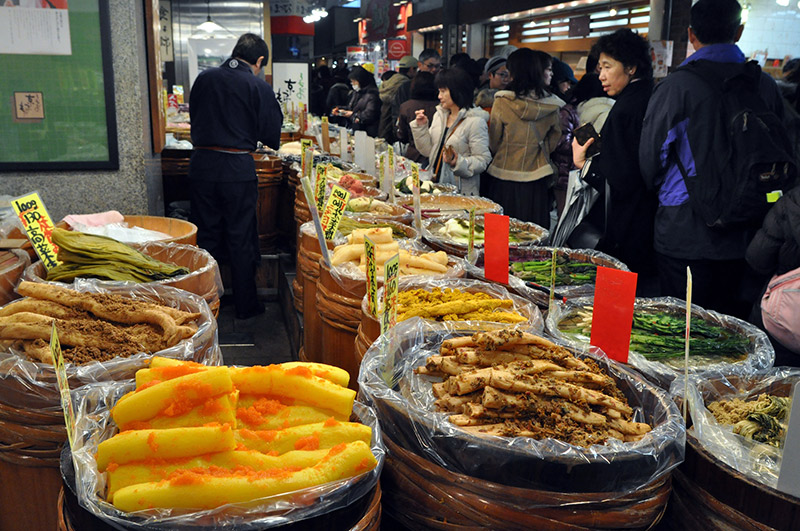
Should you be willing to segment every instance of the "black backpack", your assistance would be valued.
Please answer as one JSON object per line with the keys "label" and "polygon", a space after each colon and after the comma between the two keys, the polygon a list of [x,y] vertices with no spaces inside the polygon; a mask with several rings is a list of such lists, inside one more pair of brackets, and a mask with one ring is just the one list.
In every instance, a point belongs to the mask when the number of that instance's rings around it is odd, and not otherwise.
{"label": "black backpack", "polygon": [[798,174],[794,149],[781,119],[769,108],[759,93],[761,70],[755,61],[737,64],[701,60],[692,62],[678,69],[693,73],[714,90],[714,97],[705,104],[715,105],[719,122],[711,125],[703,134],[711,135],[706,140],[711,143],[707,152],[695,154],[695,176],[689,176],[678,156],[674,157],[685,182],[693,210],[702,218],[709,227],[722,229],[760,226],[771,204],[767,197],[768,193],[780,190],[786,192],[794,186]]}

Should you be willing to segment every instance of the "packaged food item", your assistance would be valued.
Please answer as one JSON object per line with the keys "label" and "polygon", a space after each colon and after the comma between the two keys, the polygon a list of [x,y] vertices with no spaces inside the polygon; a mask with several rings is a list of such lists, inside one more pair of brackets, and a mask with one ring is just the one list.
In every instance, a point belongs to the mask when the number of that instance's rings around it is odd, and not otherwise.
{"label": "packaged food item", "polygon": [[[104,519],[136,528],[158,523],[176,529],[192,526],[192,520],[199,518],[216,526],[245,521],[269,525],[288,523],[337,508],[374,487],[384,455],[379,431],[369,410],[354,402],[355,392],[346,388],[349,376],[341,369],[316,363],[295,362],[278,365],[247,367],[212,367],[155,357],[150,367],[137,372],[136,386],[95,387],[79,397],[76,425],[82,436],[74,451],[79,498],[89,511]],[[354,412],[365,424],[348,421]],[[318,410],[320,414],[314,419],[307,413]]]}
{"label": "packaged food item", "polygon": [[[738,319],[694,306],[692,312],[689,360],[689,372],[698,374],[709,371],[730,374],[746,374],[771,367],[774,363],[775,353],[765,333],[754,326]],[[685,343],[685,302],[672,298],[636,299],[632,328],[629,363],[667,390],[672,380],[683,374]],[[592,298],[579,298],[556,303],[546,320],[548,332],[578,349],[588,349],[591,332]]]}

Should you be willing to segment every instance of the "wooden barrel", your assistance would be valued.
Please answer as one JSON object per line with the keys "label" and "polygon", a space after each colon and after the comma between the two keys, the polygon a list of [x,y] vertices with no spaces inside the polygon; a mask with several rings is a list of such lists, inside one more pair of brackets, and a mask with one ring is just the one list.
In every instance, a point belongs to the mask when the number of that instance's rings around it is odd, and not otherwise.
{"label": "wooden barrel", "polygon": [[[345,507],[291,524],[267,528],[282,531],[322,531],[335,530],[364,531],[380,531],[382,513],[381,498],[382,494],[379,482],[375,487],[364,496]],[[57,529],[61,531],[112,531],[117,529],[80,506],[72,485],[68,484],[65,477],[63,486],[59,485],[60,490],[57,494],[57,501],[52,508],[59,525],[47,527],[31,527],[28,518],[19,520],[26,520],[28,525],[23,531],[43,529]],[[140,524],[129,529],[150,529]],[[198,528],[206,523],[198,519]],[[234,526],[230,530],[234,531],[238,528]],[[247,529],[254,529],[248,525]]]}
{"label": "wooden barrel", "polygon": [[366,292],[366,282],[353,283],[354,291],[347,291],[332,275],[330,269],[321,258],[318,262],[320,272],[316,294],[316,306],[320,320],[321,351],[322,357],[321,362],[343,368],[350,374],[350,387],[356,390],[359,365],[355,357],[354,344],[358,328],[360,324],[361,302]]}
{"label": "wooden barrel", "polygon": [[258,185],[257,219],[259,243],[260,251],[270,253],[277,251],[280,236],[278,225],[279,207],[281,198],[280,189],[283,178],[281,162],[280,158],[272,156],[253,153],[255,162]]}
{"label": "wooden barrel", "polygon": [[670,495],[671,480],[669,474],[665,474],[632,493],[616,495],[612,493],[576,493],[544,491],[503,485],[449,471],[397,445],[384,434],[384,441],[389,449],[382,474],[383,504],[386,516],[410,529],[430,529],[451,530],[472,529],[535,530],[650,529],[660,520]]}
{"label": "wooden barrel", "polygon": [[722,462],[703,447],[690,430],[687,434],[685,460],[676,471],[674,491],[665,519],[666,529],[701,529],[717,530],[740,529],[769,530],[800,529],[800,499],[753,480]]}
{"label": "wooden barrel", "polygon": [[286,161],[281,161],[282,173],[282,177],[279,195],[280,199],[278,206],[278,228],[281,248],[288,250],[290,254],[294,255],[297,250],[297,246],[296,235],[297,229],[293,214],[295,195],[299,188],[299,180],[297,172],[291,169],[291,165]]}
{"label": "wooden barrel", "polygon": [[[145,283],[141,285],[158,284],[185,290],[200,296],[207,302],[214,316],[218,316],[219,311],[222,283],[218,265],[215,259],[206,251],[195,246],[167,244],[162,242],[151,242],[144,244],[133,244],[132,247],[157,260],[189,268],[190,273],[172,278],[149,283]],[[24,274],[24,279],[42,283],[47,273],[42,262],[38,261],[27,268]]]}
{"label": "wooden barrel", "polygon": [[[320,268],[319,264],[321,260],[320,245],[315,232],[302,232],[297,258],[297,273],[302,275],[303,286],[302,291],[303,302],[302,306],[303,316],[303,349],[306,360],[321,362],[323,357],[320,316],[316,306],[317,286],[320,274]],[[328,242],[329,248],[333,248],[332,242]]]}
{"label": "wooden barrel", "polygon": [[[163,243],[174,243],[190,245],[196,245],[197,233],[197,227],[193,223],[175,218],[141,215],[123,215],[124,221],[130,227],[138,227],[163,233],[169,235],[169,239],[153,240]],[[30,242],[26,242],[21,249],[27,252],[32,261],[37,261],[38,257]],[[17,227],[10,231],[8,238],[12,239],[27,238]],[[58,221],[55,226],[64,229],[69,229],[69,225],[64,221]]]}
{"label": "wooden barrel", "polygon": [[[4,445],[0,442],[0,501],[0,528],[4,531],[23,531],[56,529],[58,524],[58,511],[57,507],[61,478],[58,466],[58,457],[55,458],[55,464],[17,464],[6,460],[7,452]],[[61,420],[63,425],[63,415]]]}
{"label": "wooden barrel", "polygon": [[16,294],[15,289],[21,278],[26,267],[30,266],[30,257],[26,252],[20,249],[12,249],[10,250],[0,251],[0,307],[20,297]]}
{"label": "wooden barrel", "polygon": [[157,241],[164,243],[173,243],[189,245],[196,245],[197,235],[197,227],[192,223],[181,219],[157,216],[133,215],[124,215],[124,221],[130,227],[139,227],[150,230],[161,232],[170,236],[169,238]]}

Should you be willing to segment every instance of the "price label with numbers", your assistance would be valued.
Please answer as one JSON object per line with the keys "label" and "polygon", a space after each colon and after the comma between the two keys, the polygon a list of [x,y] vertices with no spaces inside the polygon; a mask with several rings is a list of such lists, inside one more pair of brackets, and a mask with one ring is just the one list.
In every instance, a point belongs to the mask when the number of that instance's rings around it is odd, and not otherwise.
{"label": "price label with numbers", "polygon": [[335,235],[347,204],[349,200],[350,194],[348,191],[338,186],[334,186],[326,204],[321,220],[322,229],[327,240],[332,240]]}
{"label": "price label with numbers", "polygon": [[13,208],[22,223],[25,232],[32,245],[45,267],[49,270],[61,263],[57,259],[58,247],[52,243],[52,233],[55,226],[37,192],[14,198],[11,202]]}

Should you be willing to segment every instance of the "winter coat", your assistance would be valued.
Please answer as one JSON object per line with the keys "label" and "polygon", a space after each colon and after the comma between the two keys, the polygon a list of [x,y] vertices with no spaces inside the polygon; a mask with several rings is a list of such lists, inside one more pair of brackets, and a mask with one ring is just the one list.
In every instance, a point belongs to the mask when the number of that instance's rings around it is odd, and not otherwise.
{"label": "winter coat", "polygon": [[580,103],[577,107],[578,118],[580,126],[590,122],[596,131],[600,133],[604,125],[608,115],[616,100],[609,97],[595,97]]}
{"label": "winter coat", "polygon": [[371,86],[353,92],[347,108],[354,112],[348,121],[348,126],[354,130],[365,130],[370,137],[377,137],[380,114],[380,108],[381,104],[377,87]]}
{"label": "winter coat", "polygon": [[405,157],[420,164],[424,167],[428,165],[428,158],[420,153],[416,147],[410,126],[415,121],[416,115],[416,110],[423,109],[428,120],[431,122],[435,114],[438,100],[424,100],[412,99],[403,103],[400,107],[400,114],[398,120],[396,131],[396,138],[400,142],[409,144],[405,153]]}
{"label": "winter coat", "polygon": [[[688,191],[675,159],[679,157],[689,176],[702,180],[702,175],[696,175],[696,167],[705,168],[713,164],[708,157],[715,157],[713,146],[716,138],[713,132],[719,123],[717,107],[708,103],[717,96],[717,91],[698,76],[685,70],[676,70],[656,86],[647,109],[639,146],[639,158],[642,174],[647,185],[657,191],[659,203],[656,214],[654,244],[658,253],[674,258],[688,260],[743,260],[753,231],[749,229],[735,228],[727,229],[709,228],[690,203]],[[735,44],[713,44],[701,47],[682,64],[697,61],[705,68],[723,69],[728,68],[724,63],[743,63],[746,57]],[[784,116],[783,104],[778,87],[768,74],[762,72],[759,88],[759,93],[766,104],[781,120]]]}
{"label": "winter coat", "polygon": [[487,171],[491,175],[502,180],[521,182],[528,182],[540,179],[553,174],[554,170],[550,162],[550,154],[555,148],[561,136],[561,130],[559,109],[565,105],[564,101],[552,94],[539,99],[529,96],[518,97],[513,91],[501,90],[496,93],[489,126],[489,145],[494,157]]}
{"label": "winter coat", "polygon": [[475,98],[474,105],[489,111],[494,103],[494,98],[499,89],[492,89],[487,87],[480,90],[477,94]]}
{"label": "winter coat", "polygon": [[381,111],[378,132],[378,136],[386,140],[391,143],[395,140],[395,135],[396,117],[392,113],[392,104],[395,96],[401,85],[410,84],[411,80],[408,76],[398,73],[381,84],[379,92],[381,103]]}
{"label": "winter coat", "polygon": [[576,108],[569,104],[565,104],[559,111],[562,134],[555,149],[551,154],[551,159],[558,171],[555,187],[566,190],[570,171],[574,168],[572,153],[572,143],[574,130],[579,127],[579,120]]}
{"label": "winter coat", "polygon": [[749,265],[757,272],[767,275],[781,275],[800,267],[800,187],[795,187],[777,202],[768,213],[763,224],[747,248],[746,259]]}
{"label": "winter coat", "polygon": [[[606,222],[606,231],[597,248],[621,260],[637,273],[655,273],[656,267],[653,249],[653,226],[656,207],[656,198],[653,192],[646,189],[637,157],[639,140],[644,117],[653,86],[652,80],[631,81],[619,94],[602,129],[600,153],[593,158],[589,169],[584,176],[585,180],[604,195],[598,199],[589,215],[592,222],[599,228]],[[609,212],[605,213],[605,186],[607,182],[610,189]]]}
{"label": "winter coat", "polygon": [[[442,160],[439,182],[457,185],[462,195],[479,195],[480,175],[487,167],[491,159],[489,144],[487,122],[489,116],[487,112],[478,108],[460,109],[455,121],[449,130],[445,145],[452,147],[457,154],[456,166],[452,168]],[[420,153],[429,158],[429,168],[433,171],[434,160],[442,142],[449,113],[439,105],[430,124],[430,128],[417,125],[416,120],[412,121],[410,125],[416,147]]]}

